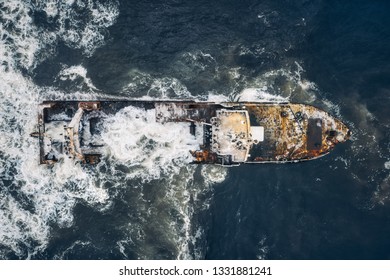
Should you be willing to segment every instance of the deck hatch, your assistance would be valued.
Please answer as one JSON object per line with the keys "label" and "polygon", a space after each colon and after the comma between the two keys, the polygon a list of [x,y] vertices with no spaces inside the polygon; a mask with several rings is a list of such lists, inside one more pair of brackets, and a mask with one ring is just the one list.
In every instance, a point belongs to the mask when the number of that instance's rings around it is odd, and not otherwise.
{"label": "deck hatch", "polygon": [[309,120],[308,118],[307,135],[307,150],[320,150],[322,146],[322,119],[316,118],[310,118]]}

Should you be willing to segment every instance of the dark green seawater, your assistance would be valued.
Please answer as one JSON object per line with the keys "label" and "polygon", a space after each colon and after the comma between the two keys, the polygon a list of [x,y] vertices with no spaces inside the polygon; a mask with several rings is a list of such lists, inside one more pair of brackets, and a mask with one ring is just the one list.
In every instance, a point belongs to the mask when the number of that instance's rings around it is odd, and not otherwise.
{"label": "dark green seawater", "polygon": [[[201,1],[53,1],[52,5],[34,1],[12,0],[8,2],[0,1],[0,118],[0,259],[332,259],[390,259],[390,252],[390,68],[390,2],[385,0],[363,1],[319,0]],[[181,152],[180,137],[169,138],[169,131],[158,130],[157,141],[141,142],[153,133],[142,126],[112,134],[108,140],[113,149],[136,135],[141,144],[139,148],[121,150],[135,156],[116,158],[113,151],[99,166],[87,167],[66,163],[53,167],[37,166],[38,145],[28,134],[34,129],[37,102],[49,99],[160,98],[196,98],[202,100],[248,100],[252,100],[257,101],[278,98],[315,105],[344,121],[353,131],[352,140],[340,145],[330,154],[317,160],[294,164],[244,165],[228,169],[212,166],[189,166]],[[131,125],[131,116],[118,116],[113,120],[124,125]]]}

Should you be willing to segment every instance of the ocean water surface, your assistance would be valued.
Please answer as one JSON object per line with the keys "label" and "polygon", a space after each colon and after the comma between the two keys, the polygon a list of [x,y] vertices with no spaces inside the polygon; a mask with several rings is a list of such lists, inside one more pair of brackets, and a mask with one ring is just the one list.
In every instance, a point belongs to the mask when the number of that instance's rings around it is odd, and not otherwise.
{"label": "ocean water surface", "polygon": [[[386,259],[390,258],[390,65],[390,2],[384,0],[364,1],[319,0],[209,1],[188,1],[184,0],[144,1],[51,0],[47,1],[0,0],[0,259]],[[164,98],[210,100],[287,101],[311,104],[324,109],[348,124],[353,134],[352,139],[318,160],[296,164],[244,165],[232,168],[190,165],[181,127],[150,124],[150,117],[131,108],[109,117],[103,140],[109,148],[104,160],[96,166],[79,166],[68,160],[53,166],[38,165],[38,142],[29,135],[35,130],[38,103],[45,100],[89,100],[107,98]]]}

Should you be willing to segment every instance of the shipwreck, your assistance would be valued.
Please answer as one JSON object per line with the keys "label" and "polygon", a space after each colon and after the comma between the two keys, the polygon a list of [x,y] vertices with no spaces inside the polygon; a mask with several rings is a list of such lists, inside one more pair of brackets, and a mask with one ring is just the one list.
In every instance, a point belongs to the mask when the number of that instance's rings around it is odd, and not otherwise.
{"label": "shipwreck", "polygon": [[171,122],[179,122],[188,125],[189,134],[195,136],[198,142],[198,148],[190,151],[194,164],[217,164],[225,166],[232,166],[244,163],[277,163],[305,161],[315,159],[329,153],[339,143],[345,142],[351,136],[351,132],[346,125],[326,112],[310,105],[287,103],[223,102],[173,101],[128,100],[124,101],[45,101],[39,105],[37,131],[31,134],[39,139],[39,160],[41,164],[52,164],[60,161],[66,157],[85,164],[96,164],[102,159],[102,143],[96,140],[99,136],[98,124],[104,122],[105,116],[114,114],[129,105],[144,110],[153,110],[156,122],[163,124]]}

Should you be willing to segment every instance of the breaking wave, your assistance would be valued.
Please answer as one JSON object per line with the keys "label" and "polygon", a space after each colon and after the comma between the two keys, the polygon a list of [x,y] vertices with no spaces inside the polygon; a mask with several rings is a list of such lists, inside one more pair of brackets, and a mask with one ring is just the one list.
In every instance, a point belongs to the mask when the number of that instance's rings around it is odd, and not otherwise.
{"label": "breaking wave", "polygon": [[81,65],[73,65],[75,66],[66,67],[60,71],[58,75],[58,79],[63,82],[62,86],[66,88],[66,87],[65,83],[69,82],[71,84],[71,88],[76,86],[77,90],[82,91],[86,91],[97,92],[99,91],[95,86],[89,77],[87,77],[87,69],[85,68]]}
{"label": "breaking wave", "polygon": [[119,161],[124,163],[135,172],[128,172],[128,178],[141,177],[145,180],[162,178],[162,174],[166,175],[179,173],[179,168],[189,164],[193,160],[189,150],[196,150],[200,148],[194,136],[191,135],[187,124],[183,123],[169,123],[162,124],[155,121],[155,110],[147,110],[129,106],[123,109],[114,115],[106,118],[102,130],[102,138],[108,148],[107,157],[113,158],[113,161]]}

